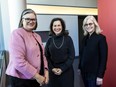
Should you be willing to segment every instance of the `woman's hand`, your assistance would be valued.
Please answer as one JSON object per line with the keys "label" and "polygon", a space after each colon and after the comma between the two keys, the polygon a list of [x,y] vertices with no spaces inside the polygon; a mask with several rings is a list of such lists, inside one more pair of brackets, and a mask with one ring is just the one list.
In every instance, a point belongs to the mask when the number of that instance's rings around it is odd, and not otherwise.
{"label": "woman's hand", "polygon": [[49,80],[49,74],[48,70],[45,69],[45,84],[48,84]]}
{"label": "woman's hand", "polygon": [[60,68],[57,68],[57,72],[56,73],[57,75],[61,75],[62,71]]}
{"label": "woman's hand", "polygon": [[41,86],[45,84],[45,79],[47,79],[43,76],[37,73],[34,75],[34,77],[40,85]]}
{"label": "woman's hand", "polygon": [[51,70],[55,73],[53,74],[60,75],[61,75],[62,71],[60,68],[54,68]]}
{"label": "woman's hand", "polygon": [[57,72],[57,68],[53,68],[52,71],[54,74]]}
{"label": "woman's hand", "polygon": [[81,74],[81,70],[79,68],[77,71],[80,76]]}
{"label": "woman's hand", "polygon": [[97,76],[96,84],[98,85],[102,85],[103,83],[103,79],[98,77]]}

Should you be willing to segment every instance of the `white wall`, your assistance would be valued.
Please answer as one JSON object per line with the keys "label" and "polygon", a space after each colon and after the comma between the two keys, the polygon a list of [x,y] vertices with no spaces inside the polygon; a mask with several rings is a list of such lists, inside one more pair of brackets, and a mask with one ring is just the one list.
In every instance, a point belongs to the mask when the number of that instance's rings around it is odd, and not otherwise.
{"label": "white wall", "polygon": [[2,28],[1,28],[3,32],[2,35],[3,33],[3,38],[2,38],[4,42],[4,49],[7,50],[8,50],[9,39],[10,33],[10,23],[9,18],[8,5],[8,0],[2,0],[1,3],[1,23],[2,21],[1,25],[2,23]]}
{"label": "white wall", "polygon": [[79,7],[77,6],[82,7],[97,7],[97,0],[27,0],[27,3],[36,4],[40,4],[53,5],[57,5],[70,6],[75,6]]}
{"label": "white wall", "polygon": [[1,3],[0,6],[0,50],[3,50],[4,48],[4,44],[3,37],[2,24],[1,11]]}

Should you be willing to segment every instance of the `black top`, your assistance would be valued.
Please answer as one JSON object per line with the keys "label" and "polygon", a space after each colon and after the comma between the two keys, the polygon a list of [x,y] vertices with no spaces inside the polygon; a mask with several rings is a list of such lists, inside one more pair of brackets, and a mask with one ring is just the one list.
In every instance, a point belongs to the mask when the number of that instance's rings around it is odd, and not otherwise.
{"label": "black top", "polygon": [[[75,52],[73,42],[70,36],[65,35],[65,36],[63,35],[59,35],[61,36],[51,36],[48,40],[46,44],[45,50],[45,54],[48,61],[48,64],[51,71],[53,68],[61,68],[63,72],[64,71],[66,70],[70,67],[71,67],[75,56]],[[63,40],[64,37],[64,42]],[[60,48],[57,48],[58,47]]]}
{"label": "black top", "polygon": [[33,35],[34,38],[37,42],[40,49],[40,55],[41,53],[40,57],[41,55],[40,59],[41,57],[41,62],[40,73],[38,74],[43,75],[44,75],[44,63],[43,56],[43,52],[42,48],[40,44],[34,36]]}
{"label": "black top", "polygon": [[82,72],[86,72],[92,75],[94,75],[98,77],[101,77],[101,79],[104,75],[106,67],[107,57],[108,49],[106,39],[104,35],[100,34],[93,33],[89,38],[89,35],[88,35],[83,38],[81,51],[80,52],[80,61],[79,68],[80,68]]}

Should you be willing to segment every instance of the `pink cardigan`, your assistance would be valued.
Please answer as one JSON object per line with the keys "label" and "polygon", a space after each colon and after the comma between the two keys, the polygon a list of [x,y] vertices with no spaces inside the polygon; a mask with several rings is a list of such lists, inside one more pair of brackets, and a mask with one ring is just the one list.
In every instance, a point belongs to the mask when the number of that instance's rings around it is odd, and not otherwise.
{"label": "pink cardigan", "polygon": [[42,43],[41,38],[38,34],[32,32],[28,32],[22,28],[20,28],[15,30],[14,30],[11,36],[10,43],[10,47],[9,51],[10,57],[8,66],[6,72],[7,75],[13,76],[15,77],[27,79],[31,79],[38,71],[39,74],[40,69],[40,65],[41,63],[40,58],[41,60],[40,55],[40,50],[38,46],[38,44],[35,39],[36,38],[42,47],[43,49],[44,60],[44,64],[45,68],[49,68],[48,67],[45,55],[44,54],[44,48]]}

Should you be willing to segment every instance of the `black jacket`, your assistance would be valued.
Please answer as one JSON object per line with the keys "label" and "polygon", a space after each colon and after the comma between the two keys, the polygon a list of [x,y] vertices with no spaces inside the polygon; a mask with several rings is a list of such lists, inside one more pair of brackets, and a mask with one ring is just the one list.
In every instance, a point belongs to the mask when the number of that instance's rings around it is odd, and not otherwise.
{"label": "black jacket", "polygon": [[90,74],[97,76],[95,77],[99,77],[103,78],[106,68],[107,57],[108,49],[106,39],[104,35],[100,34],[93,33],[89,38],[89,35],[88,35],[83,38],[81,51],[80,52],[80,59],[79,68],[80,68],[82,72],[86,73],[86,72]]}

